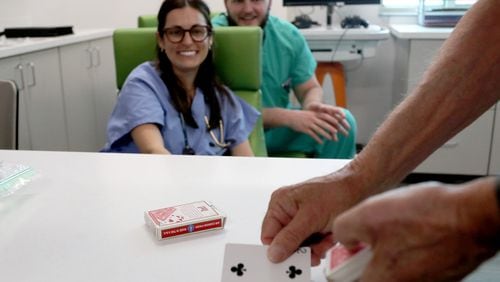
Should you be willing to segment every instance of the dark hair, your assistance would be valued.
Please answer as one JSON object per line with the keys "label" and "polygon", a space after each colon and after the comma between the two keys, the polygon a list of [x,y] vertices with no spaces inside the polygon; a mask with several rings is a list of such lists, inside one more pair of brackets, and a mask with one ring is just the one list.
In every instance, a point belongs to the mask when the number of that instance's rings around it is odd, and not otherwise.
{"label": "dark hair", "polygon": [[[204,92],[205,101],[209,106],[210,110],[209,125],[210,128],[215,128],[219,126],[219,120],[221,120],[221,112],[219,102],[216,95],[216,90],[223,95],[228,95],[227,91],[220,82],[217,76],[213,59],[213,52],[209,50],[206,58],[201,64],[199,68],[194,82],[195,86],[200,88]],[[158,67],[161,73],[160,76],[170,93],[175,110],[183,114],[186,124],[196,128],[198,127],[192,115],[190,106],[188,102],[187,92],[173,70],[172,63],[158,45],[157,50]],[[157,16],[158,24],[157,30],[161,37],[163,37],[167,14],[175,9],[189,7],[196,9],[202,14],[210,28],[210,37],[212,26],[210,19],[210,12],[209,8],[205,2],[201,0],[165,0],[161,6]]]}

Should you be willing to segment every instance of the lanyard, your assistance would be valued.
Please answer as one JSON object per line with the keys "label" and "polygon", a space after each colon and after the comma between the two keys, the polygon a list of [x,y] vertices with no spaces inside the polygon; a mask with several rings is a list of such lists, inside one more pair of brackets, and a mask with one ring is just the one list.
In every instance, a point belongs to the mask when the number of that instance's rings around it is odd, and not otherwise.
{"label": "lanyard", "polygon": [[[221,119],[219,121],[219,126],[220,136],[218,139],[213,131],[213,130],[215,130],[210,127],[209,121],[207,116],[205,114],[204,118],[205,124],[209,133],[209,134],[214,142],[217,146],[224,149],[229,147],[231,143],[230,142],[226,143],[224,140],[224,127],[223,123]],[[182,131],[184,139],[184,147],[182,153],[182,154],[187,155],[195,155],[195,151],[194,150],[189,144],[189,142],[185,125],[185,121],[183,116],[179,111],[178,115],[181,123]]]}
{"label": "lanyard", "polygon": [[183,115],[179,112],[179,118],[181,123],[183,135],[184,137],[184,147],[182,153],[184,155],[195,155],[195,153],[194,149],[190,147],[188,138],[185,126],[185,123]]}

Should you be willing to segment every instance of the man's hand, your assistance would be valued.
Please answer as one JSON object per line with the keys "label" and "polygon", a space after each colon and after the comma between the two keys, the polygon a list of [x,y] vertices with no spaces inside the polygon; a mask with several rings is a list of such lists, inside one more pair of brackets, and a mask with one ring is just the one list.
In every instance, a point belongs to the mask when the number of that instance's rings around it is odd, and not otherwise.
{"label": "man's hand", "polygon": [[342,171],[330,175],[312,179],[302,183],[278,189],[273,193],[262,225],[261,240],[264,244],[269,245],[268,256],[272,262],[281,262],[289,256],[308,238],[313,234],[319,233],[326,236],[320,241],[311,245],[312,265],[318,265],[325,253],[334,243],[332,235],[328,235],[332,227],[332,223],[335,216],[359,201],[360,194],[341,177]]}
{"label": "man's hand", "polygon": [[339,132],[347,137],[350,127],[345,117],[345,114],[342,108],[318,103],[311,103],[307,109],[293,111],[288,121],[287,122],[289,127],[296,131],[307,134],[313,138],[319,143],[322,143],[321,137],[322,137],[328,140],[338,140],[337,134]]}
{"label": "man's hand", "polygon": [[[495,249],[490,245],[495,239],[495,232],[484,230],[496,226],[498,231],[498,212],[495,206],[493,195],[481,196],[480,186],[485,185],[485,180],[472,182],[462,187],[450,187],[434,181],[396,190],[372,197],[338,217],[335,221],[333,231],[337,240],[348,247],[355,247],[360,241],[371,245],[374,255],[363,275],[361,281],[458,281],[474,269],[483,261],[495,253]],[[483,210],[493,212],[489,217],[478,211]]]}

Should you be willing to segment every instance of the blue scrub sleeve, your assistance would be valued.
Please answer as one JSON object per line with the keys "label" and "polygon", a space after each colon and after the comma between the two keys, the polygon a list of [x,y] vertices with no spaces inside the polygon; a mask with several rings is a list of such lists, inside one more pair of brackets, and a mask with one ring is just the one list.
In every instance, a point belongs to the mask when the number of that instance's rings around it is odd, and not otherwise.
{"label": "blue scrub sleeve", "polygon": [[122,89],[118,98],[117,104],[111,116],[108,126],[108,141],[112,145],[121,138],[129,133],[138,125],[150,123],[159,125],[161,129],[164,125],[164,112],[154,90],[154,86],[139,77],[135,76],[127,80]]}

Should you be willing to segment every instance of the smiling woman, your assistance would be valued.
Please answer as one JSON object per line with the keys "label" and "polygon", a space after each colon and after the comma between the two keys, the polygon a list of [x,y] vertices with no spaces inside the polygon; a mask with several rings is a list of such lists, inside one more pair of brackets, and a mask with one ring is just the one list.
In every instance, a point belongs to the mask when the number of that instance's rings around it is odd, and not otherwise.
{"label": "smiling woman", "polygon": [[257,111],[231,92],[228,88],[220,84],[215,72],[211,48],[213,42],[212,27],[209,18],[210,11],[202,0],[165,0],[162,5],[158,14],[157,41],[157,60],[153,62],[145,62],[132,71],[124,84],[108,125],[108,141],[103,151],[112,152],[130,152],[176,154],[225,155],[235,155],[250,156],[254,155],[247,140],[259,115]]}

